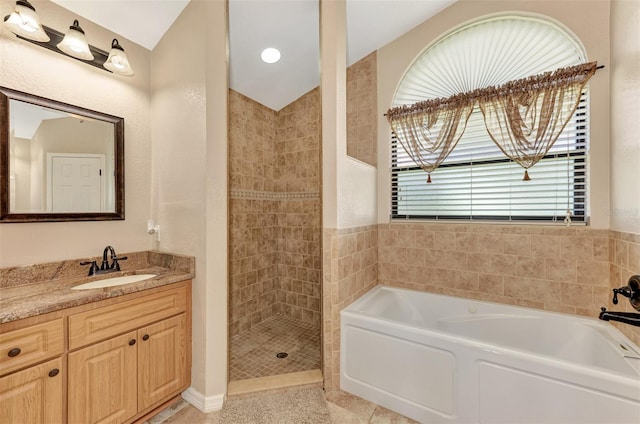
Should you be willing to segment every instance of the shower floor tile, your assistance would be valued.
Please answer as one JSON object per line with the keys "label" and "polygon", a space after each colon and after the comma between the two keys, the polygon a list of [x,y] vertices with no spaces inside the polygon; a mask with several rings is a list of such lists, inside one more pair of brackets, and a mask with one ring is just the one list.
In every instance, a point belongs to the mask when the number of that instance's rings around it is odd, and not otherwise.
{"label": "shower floor tile", "polygon": [[[230,343],[230,380],[233,381],[310,370],[320,368],[320,328],[316,325],[300,321],[281,315],[276,315],[245,332],[232,337]],[[288,354],[286,358],[279,358],[275,355],[283,351]]]}

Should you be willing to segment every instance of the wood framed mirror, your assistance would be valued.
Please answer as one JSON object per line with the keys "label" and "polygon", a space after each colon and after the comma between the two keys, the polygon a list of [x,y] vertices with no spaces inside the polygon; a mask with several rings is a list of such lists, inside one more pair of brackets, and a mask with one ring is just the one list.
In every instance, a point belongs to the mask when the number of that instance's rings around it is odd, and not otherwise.
{"label": "wood framed mirror", "polygon": [[125,216],[124,193],[124,118],[114,116],[7,88],[0,87],[0,223],[111,220],[123,220]]}

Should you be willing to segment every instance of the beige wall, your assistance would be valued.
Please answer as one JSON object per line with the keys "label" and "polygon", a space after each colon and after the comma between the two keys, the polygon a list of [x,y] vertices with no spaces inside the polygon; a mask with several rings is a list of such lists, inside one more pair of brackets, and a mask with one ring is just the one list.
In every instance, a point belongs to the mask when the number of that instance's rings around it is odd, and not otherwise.
{"label": "beige wall", "polygon": [[349,228],[370,225],[376,222],[376,169],[372,166],[351,158],[347,156],[346,91],[346,16],[344,0],[326,0],[320,2],[321,10],[321,53],[322,143],[322,211],[324,229]]}
{"label": "beige wall", "polygon": [[[610,288],[626,286],[630,275],[640,275],[640,172],[638,167],[640,163],[640,121],[637,116],[640,109],[640,2],[629,0],[616,0],[611,3],[611,184],[611,236],[609,249],[611,266]],[[640,328],[616,323],[615,325],[636,343],[640,345]],[[624,310],[635,313],[628,302],[624,300],[615,306],[610,302],[608,308],[614,310]]]}
{"label": "beige wall", "polygon": [[640,234],[640,119],[638,119],[640,111],[640,2],[631,0],[616,0],[611,3],[611,175],[611,230]]}
{"label": "beige wall", "polygon": [[[0,266],[21,265],[97,255],[108,244],[113,244],[117,251],[135,251],[149,249],[151,241],[146,232],[146,221],[150,214],[151,164],[149,159],[151,155],[149,65],[151,52],[139,46],[84,19],[81,24],[93,45],[106,50],[115,36],[128,54],[137,75],[131,77],[117,76],[18,39],[4,27],[0,25],[0,85],[125,118],[125,139],[126,221],[51,223],[0,224]],[[63,31],[76,16],[48,1],[32,1],[45,25]],[[2,0],[0,4],[0,16],[8,15],[16,2]]]}
{"label": "beige wall", "polygon": [[607,67],[599,71],[590,81],[591,99],[591,112],[590,185],[591,227],[598,229],[609,229],[609,168],[609,77],[610,73],[609,52],[609,0],[562,1],[496,0],[461,0],[454,4],[401,37],[378,50],[378,167],[384,171],[378,174],[378,223],[389,223],[390,195],[389,154],[389,125],[382,117],[391,104],[397,86],[406,70],[425,47],[456,27],[490,14],[510,12],[532,13],[546,16],[556,21],[575,34],[585,47],[588,60],[596,60]]}
{"label": "beige wall", "polygon": [[185,9],[152,52],[152,114],[151,125],[153,141],[153,216],[161,226],[161,240],[155,246],[163,250],[196,256],[196,277],[193,281],[193,295],[192,388],[188,391],[190,400],[201,409],[208,410],[220,407],[226,388],[227,366],[227,84],[227,18],[226,3],[222,1],[192,1]]}

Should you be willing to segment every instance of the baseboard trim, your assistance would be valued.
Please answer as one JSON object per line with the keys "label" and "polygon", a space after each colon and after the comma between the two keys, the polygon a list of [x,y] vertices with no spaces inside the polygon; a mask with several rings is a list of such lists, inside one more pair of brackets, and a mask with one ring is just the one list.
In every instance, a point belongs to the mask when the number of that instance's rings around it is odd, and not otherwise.
{"label": "baseboard trim", "polygon": [[190,387],[182,393],[182,397],[189,403],[195,407],[203,413],[207,413],[219,410],[222,408],[225,395],[223,394],[225,393],[206,397],[192,387]]}

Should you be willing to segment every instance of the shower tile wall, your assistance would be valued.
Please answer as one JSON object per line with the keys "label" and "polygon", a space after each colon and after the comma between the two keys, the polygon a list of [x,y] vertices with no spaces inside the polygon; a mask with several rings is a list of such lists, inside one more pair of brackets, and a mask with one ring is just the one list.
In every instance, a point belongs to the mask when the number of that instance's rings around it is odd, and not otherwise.
{"label": "shower tile wall", "polygon": [[230,332],[232,336],[247,330],[277,313],[320,325],[320,260],[319,96],[318,89],[314,89],[280,111],[276,112],[232,90],[229,95],[230,113],[230,168],[231,194],[230,205],[231,297]]}
{"label": "shower tile wall", "polygon": [[280,230],[278,241],[278,272],[277,299],[280,314],[320,325],[320,284],[321,263],[320,240],[321,229],[320,212],[320,108],[319,89],[315,88],[278,112],[275,149],[277,153],[277,161],[275,169],[276,190],[283,195],[279,204],[278,223]]}
{"label": "shower tile wall", "polygon": [[277,214],[279,210],[279,202],[266,195],[275,189],[274,171],[276,159],[274,144],[276,133],[275,123],[276,117],[275,112],[230,89],[229,96],[230,121],[229,125],[230,183],[232,194],[230,202],[230,271],[231,335],[247,330],[271,316],[275,313],[277,273],[277,237],[279,233]]}
{"label": "shower tile wall", "polygon": [[377,53],[374,52],[350,66],[347,70],[347,154],[352,157],[376,167],[377,159],[377,91],[376,87],[377,81]]}

